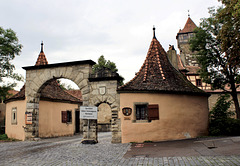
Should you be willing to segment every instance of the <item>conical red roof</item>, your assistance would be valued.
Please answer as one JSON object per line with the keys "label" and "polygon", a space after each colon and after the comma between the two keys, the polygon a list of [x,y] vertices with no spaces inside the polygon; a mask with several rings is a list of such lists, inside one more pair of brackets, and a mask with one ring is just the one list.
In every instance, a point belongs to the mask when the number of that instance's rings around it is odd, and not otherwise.
{"label": "conical red roof", "polygon": [[186,77],[179,72],[173,67],[168,59],[167,54],[159,42],[154,35],[154,36],[151,42],[145,61],[142,66],[141,68],[134,78],[129,82],[119,88],[118,90],[120,93],[126,91],[132,92],[145,91],[159,92],[174,93],[194,93],[198,94],[199,93],[204,94],[206,93],[195,86],[185,78]]}
{"label": "conical red roof", "polygon": [[196,27],[197,27],[195,23],[194,23],[190,17],[188,17],[188,19],[183,29],[181,30],[180,28],[179,33],[186,33],[193,32]]}
{"label": "conical red roof", "polygon": [[43,41],[41,44],[41,50],[37,60],[35,66],[46,65],[48,64],[48,62],[45,55],[43,51]]}

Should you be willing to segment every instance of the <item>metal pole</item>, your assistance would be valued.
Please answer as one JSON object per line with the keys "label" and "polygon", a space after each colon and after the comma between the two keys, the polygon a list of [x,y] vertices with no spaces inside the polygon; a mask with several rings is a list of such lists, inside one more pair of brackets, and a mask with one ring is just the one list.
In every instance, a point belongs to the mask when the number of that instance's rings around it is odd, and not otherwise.
{"label": "metal pole", "polygon": [[90,126],[89,119],[88,120],[88,130],[87,139],[89,139],[89,130]]}

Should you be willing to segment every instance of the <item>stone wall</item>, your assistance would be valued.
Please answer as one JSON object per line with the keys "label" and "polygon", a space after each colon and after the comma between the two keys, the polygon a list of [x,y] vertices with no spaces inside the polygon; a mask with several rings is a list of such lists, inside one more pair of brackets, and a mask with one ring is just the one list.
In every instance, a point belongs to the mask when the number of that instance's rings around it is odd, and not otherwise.
{"label": "stone wall", "polygon": [[121,134],[120,125],[116,125],[121,123],[120,122],[118,115],[120,103],[120,98],[116,91],[117,90],[118,82],[117,80],[103,80],[101,81],[94,81],[90,82],[90,90],[91,92],[89,97],[90,99],[89,101],[90,105],[97,106],[98,106],[103,103],[105,103],[109,105],[111,109],[111,115],[112,139],[112,143],[120,143],[121,141]]}
{"label": "stone wall", "polygon": [[[33,139],[39,136],[38,130],[39,130],[38,124],[39,112],[39,102],[41,89],[46,85],[49,80],[56,78],[65,78],[71,80],[77,84],[82,93],[83,106],[98,106],[102,103],[106,103],[110,106],[111,110],[111,124],[113,133],[112,138],[112,142],[116,143],[121,141],[120,120],[119,122],[118,115],[119,107],[120,103],[119,94],[116,92],[118,84],[118,78],[115,73],[114,78],[107,78],[107,80],[99,80],[99,78],[93,78],[98,80],[93,80],[89,81],[89,77],[92,73],[92,69],[93,61],[80,61],[76,62],[72,62],[59,64],[52,64],[40,67],[36,66],[24,67],[26,71],[26,88],[25,95],[27,100],[26,109],[26,113],[32,113],[32,124],[26,125],[25,129],[26,139]],[[97,120],[86,120],[80,119],[83,130],[83,139],[90,139],[97,142]],[[91,125],[88,129],[88,122]]]}

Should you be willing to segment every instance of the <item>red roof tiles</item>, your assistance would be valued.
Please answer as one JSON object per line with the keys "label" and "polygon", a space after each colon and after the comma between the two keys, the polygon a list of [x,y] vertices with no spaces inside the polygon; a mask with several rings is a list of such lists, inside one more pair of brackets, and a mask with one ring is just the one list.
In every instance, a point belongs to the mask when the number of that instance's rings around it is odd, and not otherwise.
{"label": "red roof tiles", "polygon": [[41,50],[37,60],[35,66],[46,65],[48,64],[48,62],[45,55],[43,51],[43,41],[41,44]]}
{"label": "red roof tiles", "polygon": [[141,91],[158,91],[172,93],[193,93],[198,94],[200,93],[205,95],[207,94],[203,91],[199,89],[190,82],[179,72],[172,66],[167,57],[167,54],[155,36],[153,38],[145,60],[141,68],[134,78],[129,82],[119,88],[118,90],[120,93],[126,91],[130,91],[134,92]]}
{"label": "red roof tiles", "polygon": [[[62,89],[61,88],[55,79],[54,79],[50,81],[46,84],[46,86],[41,90],[40,94],[41,93],[40,99],[43,100],[61,102],[65,102],[78,104],[82,103],[81,95],[81,92],[79,95],[79,91],[81,90],[75,90],[78,92],[74,92],[78,94],[78,96],[76,97],[67,92],[66,92]],[[25,98],[25,84],[20,91],[20,92],[13,96],[7,100],[5,101],[8,102],[9,102],[17,100],[24,100]],[[74,93],[73,91],[72,93]]]}
{"label": "red roof tiles", "polygon": [[181,30],[180,28],[179,33],[186,33],[193,32],[196,27],[197,27],[195,23],[194,23],[190,17],[188,17],[188,19],[183,29]]}

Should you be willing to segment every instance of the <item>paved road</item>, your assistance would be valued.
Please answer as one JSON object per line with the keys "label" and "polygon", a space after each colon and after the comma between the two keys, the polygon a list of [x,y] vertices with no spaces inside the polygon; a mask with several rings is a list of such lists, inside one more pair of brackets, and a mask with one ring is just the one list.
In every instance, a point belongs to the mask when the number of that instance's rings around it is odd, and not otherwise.
{"label": "paved road", "polygon": [[30,141],[22,142],[18,142],[0,143],[0,166],[11,165],[79,165],[139,165],[170,165],[168,166],[180,165],[240,165],[240,156],[236,155],[224,156],[181,156],[177,157],[161,156],[153,156],[141,155],[141,148],[137,148],[139,153],[132,153],[136,145],[124,144],[111,144],[111,133],[99,133],[99,143],[94,145],[85,145],[80,143],[82,137],[79,135],[72,137],[66,137],[49,139],[45,139],[35,142]]}

